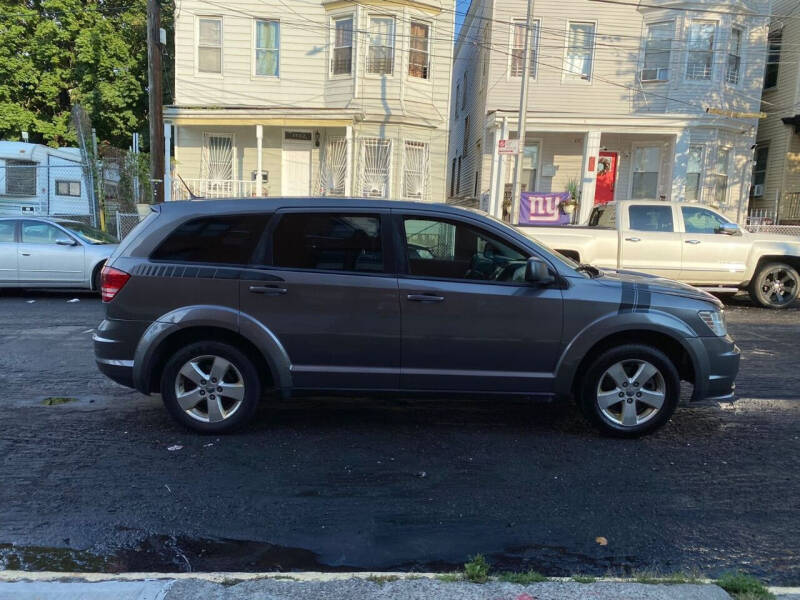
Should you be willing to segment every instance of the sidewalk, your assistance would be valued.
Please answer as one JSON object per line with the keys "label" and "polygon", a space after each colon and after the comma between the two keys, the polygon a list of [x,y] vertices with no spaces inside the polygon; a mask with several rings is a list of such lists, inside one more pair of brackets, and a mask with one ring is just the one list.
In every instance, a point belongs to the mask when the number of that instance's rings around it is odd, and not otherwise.
{"label": "sidewalk", "polygon": [[[718,586],[710,584],[644,584],[620,580],[599,580],[592,583],[580,583],[567,579],[524,585],[495,582],[480,584],[441,581],[432,574],[362,573],[352,574],[304,573],[279,574],[225,573],[172,574],[142,573],[113,575],[99,574],[35,573],[0,571],[0,600],[242,600],[254,598],[263,600],[484,600],[731,600],[730,596]],[[800,589],[775,589],[781,600],[800,600]]]}

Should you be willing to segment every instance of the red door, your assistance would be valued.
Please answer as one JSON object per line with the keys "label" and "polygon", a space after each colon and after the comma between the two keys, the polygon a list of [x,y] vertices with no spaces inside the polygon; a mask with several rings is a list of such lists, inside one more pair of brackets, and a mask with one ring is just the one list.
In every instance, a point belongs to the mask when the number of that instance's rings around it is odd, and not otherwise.
{"label": "red door", "polygon": [[600,152],[597,171],[595,196],[594,203],[599,204],[613,201],[617,171],[618,153],[612,152]]}

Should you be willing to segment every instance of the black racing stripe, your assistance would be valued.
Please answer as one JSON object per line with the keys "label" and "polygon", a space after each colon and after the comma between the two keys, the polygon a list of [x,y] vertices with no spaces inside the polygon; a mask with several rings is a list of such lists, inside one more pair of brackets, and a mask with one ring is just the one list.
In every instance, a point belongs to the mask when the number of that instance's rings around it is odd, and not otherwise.
{"label": "black racing stripe", "polygon": [[620,314],[633,311],[634,307],[635,294],[634,285],[631,283],[622,281],[621,299],[618,313]]}
{"label": "black racing stripe", "polygon": [[639,284],[638,289],[638,296],[637,301],[636,312],[646,312],[650,309],[651,305],[651,293],[648,285],[644,284]]}

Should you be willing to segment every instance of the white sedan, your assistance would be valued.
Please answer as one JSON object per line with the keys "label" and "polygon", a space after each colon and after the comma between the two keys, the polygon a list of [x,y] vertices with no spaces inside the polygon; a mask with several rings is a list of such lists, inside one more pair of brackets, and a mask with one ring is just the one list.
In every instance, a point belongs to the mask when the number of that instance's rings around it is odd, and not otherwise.
{"label": "white sedan", "polygon": [[112,236],[78,221],[56,218],[32,218],[0,218],[0,287],[18,287],[22,288],[45,287],[85,288],[99,290],[100,270],[105,262],[118,246],[117,240]]}

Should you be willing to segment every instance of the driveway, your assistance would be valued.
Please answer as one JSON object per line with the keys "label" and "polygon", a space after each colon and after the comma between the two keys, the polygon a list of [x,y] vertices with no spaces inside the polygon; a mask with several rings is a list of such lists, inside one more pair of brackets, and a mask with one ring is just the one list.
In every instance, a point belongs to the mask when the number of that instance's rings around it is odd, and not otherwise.
{"label": "driveway", "polygon": [[263,406],[253,427],[235,435],[218,438],[186,433],[168,418],[157,397],[145,397],[109,382],[95,370],[90,331],[103,317],[99,299],[87,294],[5,292],[0,298],[0,370],[3,389],[0,442],[0,567],[57,570],[415,570],[450,569],[478,551],[501,569],[535,569],[548,575],[621,574],[636,570],[698,570],[709,575],[739,568],[779,585],[800,583],[800,369],[797,364],[800,311],[772,312],[733,302],[728,309],[730,329],[744,351],[736,404],[707,403],[679,409],[671,423],[655,435],[635,441],[605,439],[586,427],[572,407],[489,400],[381,400],[361,398],[296,400]]}

